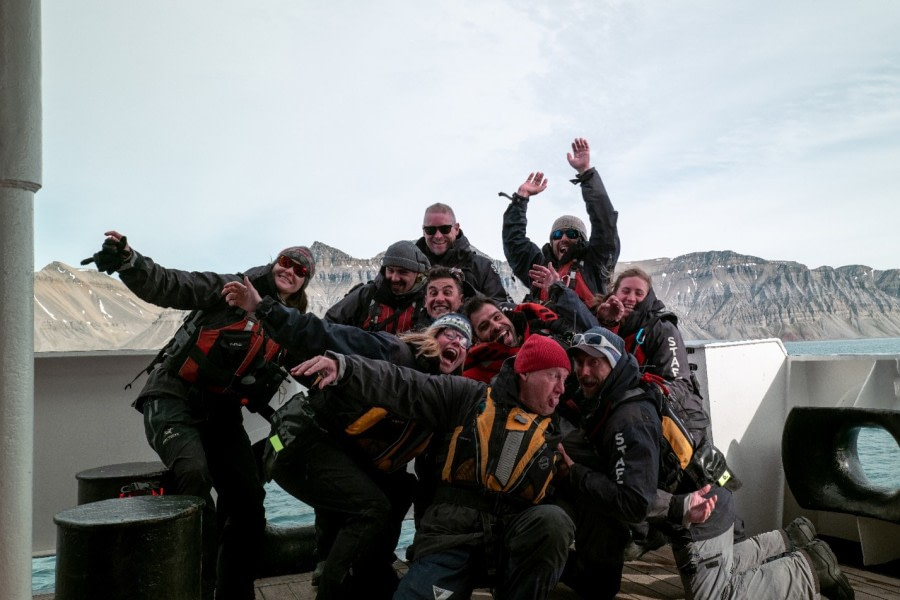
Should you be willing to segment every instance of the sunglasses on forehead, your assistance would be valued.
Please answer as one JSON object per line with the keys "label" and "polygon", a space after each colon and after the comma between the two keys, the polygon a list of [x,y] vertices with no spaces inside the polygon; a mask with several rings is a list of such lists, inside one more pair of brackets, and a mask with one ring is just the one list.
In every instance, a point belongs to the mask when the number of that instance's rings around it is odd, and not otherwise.
{"label": "sunglasses on forehead", "polygon": [[308,277],[308,269],[305,265],[298,263],[292,259],[284,255],[280,255],[277,260],[277,264],[286,269],[293,269],[294,273],[299,277]]}
{"label": "sunglasses on forehead", "polygon": [[585,333],[573,335],[571,342],[571,348],[580,345],[587,345],[611,348],[615,351],[618,356],[622,353],[609,340],[602,335],[597,333]]}
{"label": "sunglasses on forehead", "polygon": [[552,232],[551,237],[552,240],[560,240],[564,235],[568,238],[574,240],[580,238],[580,234],[578,230],[574,229],[560,229]]}
{"label": "sunglasses on forehead", "polygon": [[425,234],[430,235],[434,235],[439,230],[441,234],[445,235],[449,234],[453,230],[454,225],[442,225],[438,226],[423,226],[423,230]]}

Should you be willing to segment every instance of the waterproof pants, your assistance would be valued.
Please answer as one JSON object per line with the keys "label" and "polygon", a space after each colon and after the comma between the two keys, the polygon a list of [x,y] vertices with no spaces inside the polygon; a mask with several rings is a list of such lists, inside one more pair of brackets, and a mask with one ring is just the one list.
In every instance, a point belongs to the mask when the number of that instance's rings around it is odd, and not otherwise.
{"label": "waterproof pants", "polygon": [[561,577],[569,547],[574,538],[574,523],[559,506],[539,505],[530,507],[513,516],[503,518],[498,571],[494,581],[488,580],[484,568],[487,562],[496,562],[493,557],[486,557],[483,546],[461,546],[416,557],[405,576],[401,580],[394,600],[433,600],[438,597],[444,600],[468,599],[475,588],[486,584],[494,587],[494,598],[498,600],[533,600],[546,599]]}
{"label": "waterproof pants", "polygon": [[[387,538],[391,532],[392,503],[384,492],[358,464],[310,419],[307,425],[296,432],[296,438],[278,454],[272,469],[273,478],[285,491],[328,516],[329,522],[340,524],[334,535],[319,582],[317,599],[354,598],[350,574],[354,565],[363,558],[370,558],[374,554],[384,557]],[[391,557],[396,543],[390,549]],[[399,522],[396,527],[399,533]]]}
{"label": "waterproof pants", "polygon": [[[203,598],[211,598],[212,567],[215,563],[215,600],[253,600],[255,593],[253,584],[257,568],[256,559],[262,555],[265,533],[264,490],[248,437],[243,426],[240,404],[228,398],[207,398],[205,402],[188,402],[178,397],[158,397],[145,400],[143,407],[145,429],[148,441],[175,478],[176,493],[197,496],[206,500],[202,521],[204,539],[203,578]],[[210,492],[211,487],[216,489],[218,504],[214,510]],[[211,552],[217,546],[217,555]]]}
{"label": "waterproof pants", "polygon": [[674,555],[688,600],[725,600],[749,598],[806,599],[813,600],[817,598],[816,577],[807,561],[800,552],[786,553],[787,547],[784,535],[780,530],[760,534],[733,545],[733,527],[724,533],[712,539],[673,545]]}

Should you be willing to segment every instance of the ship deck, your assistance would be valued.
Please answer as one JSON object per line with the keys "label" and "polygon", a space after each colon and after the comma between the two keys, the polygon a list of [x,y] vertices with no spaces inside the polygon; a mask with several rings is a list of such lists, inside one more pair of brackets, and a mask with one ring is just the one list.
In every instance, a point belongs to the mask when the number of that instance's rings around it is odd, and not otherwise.
{"label": "ship deck", "polygon": [[[617,598],[625,600],[678,600],[686,597],[676,569],[670,547],[664,547],[627,564],[624,571],[621,590]],[[900,563],[895,562],[875,570],[841,564],[854,589],[857,600],[900,600]],[[310,584],[311,572],[256,580],[256,600],[314,600],[316,589]],[[578,596],[562,583],[550,595],[551,600],[577,600]],[[484,600],[492,597],[488,590],[480,590],[473,594],[472,599]],[[54,595],[34,596],[35,600],[53,600]]]}

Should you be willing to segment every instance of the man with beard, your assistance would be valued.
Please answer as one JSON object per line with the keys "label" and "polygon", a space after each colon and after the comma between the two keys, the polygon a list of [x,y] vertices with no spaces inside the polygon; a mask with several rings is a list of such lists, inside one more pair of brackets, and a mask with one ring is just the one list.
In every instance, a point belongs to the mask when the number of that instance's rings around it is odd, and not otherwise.
{"label": "man with beard", "polygon": [[451,207],[442,203],[435,203],[427,208],[423,220],[423,236],[416,242],[416,246],[423,252],[432,265],[461,269],[464,279],[474,291],[500,302],[512,302],[509,297],[491,260],[485,256],[478,255],[462,231]]}
{"label": "man with beard", "polygon": [[423,253],[410,241],[400,241],[389,246],[382,259],[382,267],[375,280],[355,287],[326,312],[325,319],[329,322],[356,326],[371,332],[383,331],[396,334],[415,329],[428,319],[424,316],[423,299],[425,284],[425,273],[430,267],[430,263]]}
{"label": "man with beard", "polygon": [[546,598],[560,577],[574,533],[572,521],[560,507],[542,502],[557,473],[559,440],[554,413],[571,366],[567,354],[558,343],[544,336],[532,336],[515,358],[508,361],[490,385],[457,377],[434,377],[379,361],[328,353],[299,365],[293,372],[301,376],[320,375],[322,388],[332,384],[338,393],[364,396],[375,405],[401,416],[431,425],[435,430],[436,454],[443,464],[434,471],[436,485],[433,502],[423,515],[415,534],[415,557],[394,598],[468,598],[474,588],[490,575],[498,598]]}
{"label": "man with beard", "polygon": [[560,448],[569,471],[558,487],[557,501],[572,515],[576,524],[575,552],[570,557],[562,581],[584,598],[614,598],[620,587],[623,552],[628,543],[630,525],[650,517],[669,537],[684,588],[694,600],[736,600],[740,598],[815,598],[818,592],[831,599],[852,600],[854,593],[828,544],[818,539],[811,521],[799,517],[786,527],[734,543],[735,506],[729,489],[708,484],[697,490],[687,477],[673,494],[656,488],[660,480],[659,450],[661,425],[656,406],[655,385],[642,382],[635,357],[624,352],[624,341],[599,326],[574,337],[569,350],[580,389],[560,410],[579,427],[566,434]]}
{"label": "man with beard", "polygon": [[623,552],[630,539],[629,523],[639,523],[646,518],[656,498],[659,469],[661,422],[658,414],[656,388],[642,384],[640,371],[634,357],[623,352],[621,340],[607,330],[597,327],[573,337],[569,353],[574,362],[574,372],[580,388],[561,406],[559,412],[578,427],[566,434],[559,448],[570,471],[557,487],[556,501],[564,507],[576,523],[575,551],[569,558],[562,581],[585,598],[613,599],[619,590],[623,565]]}
{"label": "man with beard", "polygon": [[547,289],[539,286],[531,271],[534,265],[548,266],[554,269],[565,284],[573,290],[583,302],[589,303],[595,293],[605,294],[619,255],[620,245],[617,229],[618,213],[614,210],[599,174],[590,164],[590,150],[587,140],[577,137],[572,144],[573,153],[567,154],[568,163],[579,173],[572,183],[581,185],[583,197],[591,225],[590,237],[582,220],[575,215],[564,215],[555,220],[550,230],[549,240],[541,249],[526,236],[527,219],[526,215],[529,199],[547,189],[548,181],[541,172],[531,173],[511,197],[511,202],[504,214],[502,234],[505,255],[514,273],[531,291],[526,299],[543,302],[548,299]]}
{"label": "man with beard", "polygon": [[[557,281],[550,289],[551,302],[546,306],[536,303],[523,303],[510,310],[505,310],[493,300],[479,295],[466,301],[461,310],[471,323],[476,343],[470,348],[465,367],[464,376],[486,382],[498,373],[505,359],[516,354],[519,349],[532,334],[551,335],[562,340],[575,333],[596,325],[596,320],[570,288]],[[534,267],[545,275],[551,271],[539,265]]]}

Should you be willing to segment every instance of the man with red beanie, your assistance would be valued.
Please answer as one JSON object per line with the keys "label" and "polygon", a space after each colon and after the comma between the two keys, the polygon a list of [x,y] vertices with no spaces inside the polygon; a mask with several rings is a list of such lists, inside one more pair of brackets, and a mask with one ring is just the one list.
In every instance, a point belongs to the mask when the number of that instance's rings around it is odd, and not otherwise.
{"label": "man with red beanie", "polygon": [[360,395],[398,415],[431,425],[436,431],[435,440],[442,440],[434,453],[445,461],[437,466],[434,499],[422,517],[414,539],[415,556],[394,598],[467,597],[487,580],[498,598],[545,599],[561,576],[574,534],[574,523],[561,507],[543,503],[562,457],[557,449],[560,439],[555,411],[572,365],[564,348],[551,338],[534,334],[523,344],[516,357],[508,359],[490,384],[459,377],[431,376],[384,362],[330,353],[308,360],[293,371],[301,375],[321,374],[320,386],[336,385],[345,392]]}

